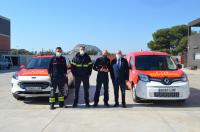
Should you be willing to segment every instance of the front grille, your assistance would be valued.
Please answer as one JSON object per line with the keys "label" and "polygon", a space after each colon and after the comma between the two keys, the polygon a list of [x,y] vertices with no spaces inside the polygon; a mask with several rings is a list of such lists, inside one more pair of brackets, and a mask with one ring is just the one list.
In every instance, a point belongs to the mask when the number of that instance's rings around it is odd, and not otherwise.
{"label": "front grille", "polygon": [[27,87],[41,87],[43,89],[47,88],[49,86],[49,82],[23,82],[19,83],[19,86],[24,89]]}
{"label": "front grille", "polygon": [[179,92],[154,92],[154,97],[179,97]]}
{"label": "front grille", "polygon": [[[181,81],[181,78],[150,78],[150,82],[151,81],[159,82],[165,85],[170,85],[175,82]],[[165,82],[165,79],[168,79],[168,83]]]}

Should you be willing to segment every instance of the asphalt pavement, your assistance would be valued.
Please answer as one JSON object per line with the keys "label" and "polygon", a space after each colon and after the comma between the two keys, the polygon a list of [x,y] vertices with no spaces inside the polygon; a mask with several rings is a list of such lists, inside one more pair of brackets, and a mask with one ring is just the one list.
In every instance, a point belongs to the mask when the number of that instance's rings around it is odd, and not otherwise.
{"label": "asphalt pavement", "polygon": [[[127,108],[112,108],[114,107],[107,108],[103,106],[103,89],[101,92],[99,107],[95,108],[85,108],[84,104],[83,87],[80,92],[79,108],[73,108],[71,107],[74,97],[74,89],[71,89],[68,99],[65,102],[68,108],[57,108],[53,111],[49,111],[48,98],[28,98],[23,101],[18,101],[12,97],[10,80],[14,71],[8,71],[0,72],[0,132],[11,132],[15,131],[26,132],[39,132],[43,131],[48,132],[114,132],[200,132],[200,82],[199,84],[200,76],[200,71],[193,71],[185,70],[189,77],[190,83],[191,97],[182,105],[172,102],[149,102],[137,103],[133,102],[131,94],[129,90],[126,91],[126,96]],[[92,105],[96,82],[96,72],[93,73],[90,79],[90,102]],[[109,100],[110,105],[114,105],[114,98],[111,80],[109,86],[110,102]]]}

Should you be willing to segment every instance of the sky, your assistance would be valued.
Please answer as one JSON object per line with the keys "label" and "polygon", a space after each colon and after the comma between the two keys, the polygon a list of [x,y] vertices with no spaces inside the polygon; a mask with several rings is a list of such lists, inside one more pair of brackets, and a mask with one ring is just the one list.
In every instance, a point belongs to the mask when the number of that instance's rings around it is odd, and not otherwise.
{"label": "sky", "polygon": [[94,45],[102,49],[107,49],[111,52],[114,52],[119,49],[126,53],[141,50],[148,50],[147,44],[152,38],[152,33],[159,29],[187,23],[200,17],[200,7],[199,9],[200,1],[198,0],[0,0],[0,15],[7,17],[11,20],[11,48],[22,48],[31,50],[29,51],[54,49],[58,46],[62,47],[64,51],[68,51],[78,44],[87,44]]}

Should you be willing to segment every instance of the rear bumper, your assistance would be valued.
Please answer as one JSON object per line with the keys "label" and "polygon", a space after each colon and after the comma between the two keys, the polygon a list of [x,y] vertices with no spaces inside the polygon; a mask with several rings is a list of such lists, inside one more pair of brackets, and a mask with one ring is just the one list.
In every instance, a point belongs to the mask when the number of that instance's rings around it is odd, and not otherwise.
{"label": "rear bumper", "polygon": [[164,85],[161,83],[152,81],[150,82],[145,82],[139,81],[139,83],[135,86],[136,92],[136,94],[139,98],[147,100],[184,100],[188,98],[189,98],[190,94],[189,83],[187,82],[174,82],[173,84],[169,85]]}

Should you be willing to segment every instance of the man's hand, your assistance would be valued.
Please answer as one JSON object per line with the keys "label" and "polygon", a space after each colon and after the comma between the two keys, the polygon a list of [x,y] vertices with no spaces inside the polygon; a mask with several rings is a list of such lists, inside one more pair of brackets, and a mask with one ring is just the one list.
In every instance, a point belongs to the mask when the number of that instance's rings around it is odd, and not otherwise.
{"label": "man's hand", "polygon": [[109,72],[108,68],[101,68],[100,71],[103,72]]}
{"label": "man's hand", "polygon": [[51,79],[51,75],[48,75],[49,79],[50,81]]}
{"label": "man's hand", "polygon": [[127,83],[131,82],[129,80],[125,80],[126,84]]}
{"label": "man's hand", "polygon": [[103,68],[102,67],[99,71],[103,72]]}
{"label": "man's hand", "polygon": [[108,72],[109,72],[109,69],[107,68],[103,71]]}

